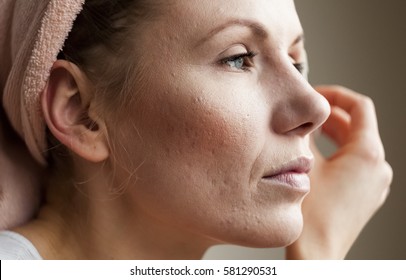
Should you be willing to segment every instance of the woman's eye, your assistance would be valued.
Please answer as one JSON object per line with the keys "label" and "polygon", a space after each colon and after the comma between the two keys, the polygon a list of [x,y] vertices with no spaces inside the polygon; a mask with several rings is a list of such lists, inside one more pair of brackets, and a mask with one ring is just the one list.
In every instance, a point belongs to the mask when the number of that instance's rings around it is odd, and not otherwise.
{"label": "woman's eye", "polygon": [[303,63],[294,63],[293,66],[302,74],[304,74],[305,66],[305,64]]}
{"label": "woman's eye", "polygon": [[246,70],[253,65],[252,59],[254,58],[256,54],[252,52],[247,52],[249,53],[240,54],[229,57],[222,60],[222,64],[224,64],[232,68],[239,70]]}

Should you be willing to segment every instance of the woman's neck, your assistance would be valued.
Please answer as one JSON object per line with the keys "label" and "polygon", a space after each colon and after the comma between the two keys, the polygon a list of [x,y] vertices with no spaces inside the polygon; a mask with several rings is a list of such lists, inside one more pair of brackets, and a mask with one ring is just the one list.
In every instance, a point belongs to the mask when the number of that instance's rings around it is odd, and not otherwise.
{"label": "woman's neck", "polygon": [[[200,259],[213,242],[191,232],[179,229],[175,225],[168,224],[156,217],[151,217],[126,201],[125,194],[109,199],[92,199],[90,195],[85,195],[74,186],[70,186],[74,193],[64,199],[52,199],[41,208],[38,218],[25,226],[15,230],[27,237],[37,248],[43,259]],[[53,185],[54,189],[61,186]],[[59,189],[66,189],[65,185]]]}

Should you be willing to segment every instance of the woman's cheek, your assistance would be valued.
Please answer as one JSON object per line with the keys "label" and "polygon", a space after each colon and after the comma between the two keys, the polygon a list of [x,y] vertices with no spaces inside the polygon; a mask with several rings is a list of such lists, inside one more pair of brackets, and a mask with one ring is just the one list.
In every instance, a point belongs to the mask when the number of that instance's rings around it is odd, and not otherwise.
{"label": "woman's cheek", "polygon": [[231,181],[248,182],[249,174],[253,162],[262,148],[264,140],[258,111],[252,110],[250,104],[242,104],[243,101],[234,95],[234,98],[227,98],[228,93],[218,89],[195,89],[193,92],[190,88],[177,86],[160,94],[156,94],[143,107],[143,114],[134,118],[138,120],[136,127],[142,139],[143,145],[139,145],[136,154],[144,163],[138,173],[143,172],[142,177],[148,177],[150,182],[158,188],[160,184],[167,184],[171,182],[181,182],[186,185],[200,185],[205,184],[207,188],[214,188],[218,185]]}
{"label": "woman's cheek", "polygon": [[254,88],[243,81],[228,80],[213,76],[194,72],[191,68],[188,73],[183,75],[178,74],[175,81],[168,82],[167,90],[158,95],[159,88],[154,91],[155,99],[144,112],[148,113],[144,118],[149,127],[145,129],[148,134],[152,133],[150,139],[158,147],[165,148],[167,153],[183,154],[187,158],[194,156],[203,157],[208,156],[219,161],[235,161],[237,155],[240,160],[247,156],[247,163],[252,164],[250,157],[259,153],[264,144],[267,133],[268,125],[266,109],[266,104],[261,100],[260,95]]}

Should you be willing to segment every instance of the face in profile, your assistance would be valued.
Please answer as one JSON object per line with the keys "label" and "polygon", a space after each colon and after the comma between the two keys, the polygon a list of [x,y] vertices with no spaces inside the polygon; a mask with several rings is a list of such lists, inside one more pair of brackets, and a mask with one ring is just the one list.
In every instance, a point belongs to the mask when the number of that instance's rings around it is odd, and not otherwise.
{"label": "face in profile", "polygon": [[136,100],[126,118],[120,121],[118,139],[131,163],[122,163],[123,169],[137,167],[130,191],[131,206],[137,217],[183,233],[188,232],[212,244],[225,242],[251,246],[267,247],[288,245],[297,238],[302,228],[301,202],[311,187],[307,174],[312,165],[312,155],[309,148],[309,134],[324,122],[329,112],[328,104],[308,83],[301,72],[306,61],[302,29],[292,0],[233,0],[227,1],[191,0],[187,1],[169,1],[158,17],[150,22],[138,36],[136,50],[144,74],[139,79],[140,89],[134,89]]}

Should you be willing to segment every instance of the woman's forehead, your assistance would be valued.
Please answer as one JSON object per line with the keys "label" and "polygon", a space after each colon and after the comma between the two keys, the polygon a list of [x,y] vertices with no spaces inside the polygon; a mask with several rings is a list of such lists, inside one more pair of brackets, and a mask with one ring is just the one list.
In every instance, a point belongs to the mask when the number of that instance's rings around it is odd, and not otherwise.
{"label": "woman's forehead", "polygon": [[291,40],[291,36],[295,38],[303,32],[292,0],[232,0],[224,1],[202,0],[172,0],[165,6],[166,12],[162,13],[163,19],[162,24],[175,33],[180,32],[185,35],[189,33],[202,32],[201,36],[208,36],[223,28],[233,24],[240,25],[244,24],[250,27],[258,33],[269,33],[275,36],[288,36],[287,40]]}

